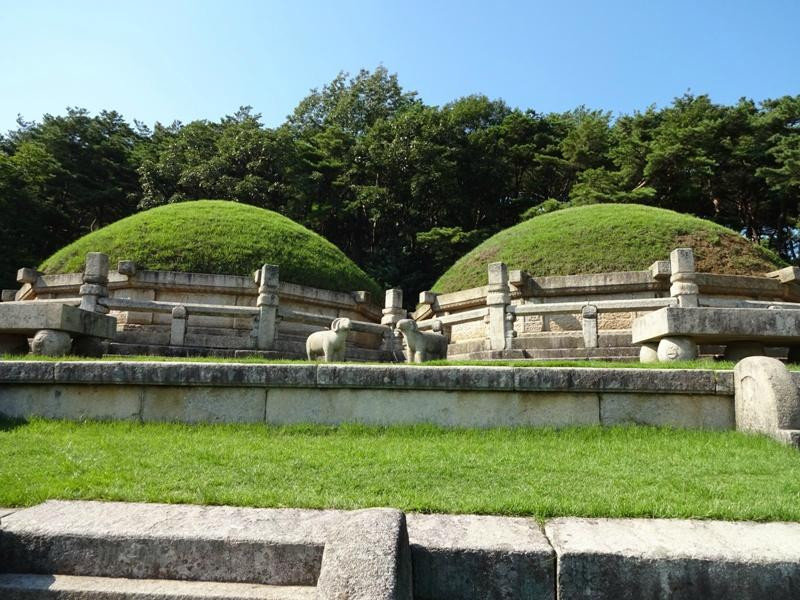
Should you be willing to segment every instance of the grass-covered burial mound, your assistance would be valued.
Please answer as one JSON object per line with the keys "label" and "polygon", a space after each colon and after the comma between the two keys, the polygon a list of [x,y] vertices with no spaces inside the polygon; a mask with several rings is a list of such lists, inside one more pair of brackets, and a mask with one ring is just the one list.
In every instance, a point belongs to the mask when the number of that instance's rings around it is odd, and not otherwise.
{"label": "grass-covered burial mound", "polygon": [[214,200],[202,200],[162,206],[133,215],[82,237],[49,257],[38,267],[45,273],[82,272],[86,254],[92,251],[107,253],[113,266],[119,260],[133,260],[141,269],[170,270],[188,272],[248,275],[266,263],[280,266],[280,280],[338,291],[368,290],[379,300],[381,291],[378,285],[329,241],[290,219],[272,211],[233,202]]}
{"label": "grass-covered burial mound", "polygon": [[565,209],[532,218],[500,232],[488,239],[457,261],[433,286],[435,292],[449,292],[486,285],[488,262],[504,261],[511,269],[523,269],[535,276],[581,274],[645,269],[655,261],[667,259],[670,251],[678,247],[693,247],[698,271],[729,274],[760,275],[783,265],[776,255],[750,242],[733,231],[710,221],[664,209],[632,204],[600,204]]}

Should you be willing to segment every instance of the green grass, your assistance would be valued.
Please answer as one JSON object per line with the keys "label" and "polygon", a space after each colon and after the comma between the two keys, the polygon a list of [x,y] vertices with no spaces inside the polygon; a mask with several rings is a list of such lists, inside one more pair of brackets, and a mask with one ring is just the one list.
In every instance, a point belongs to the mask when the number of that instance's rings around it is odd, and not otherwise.
{"label": "green grass", "polygon": [[42,263],[38,269],[46,273],[82,272],[87,251],[108,253],[113,266],[120,260],[134,260],[140,268],[189,272],[249,275],[266,263],[280,265],[280,280],[338,291],[368,290],[376,302],[382,299],[382,291],[376,283],[329,241],[299,224],[277,213],[248,205],[217,200],[204,200],[166,205],[133,215],[89,234],[58,251]]}
{"label": "green grass", "polygon": [[541,519],[555,516],[668,517],[800,521],[800,453],[768,439],[731,432],[702,432],[640,427],[544,429],[449,430],[428,426],[379,428],[359,426],[300,426],[283,428],[254,425],[200,425],[73,422],[35,420],[28,423],[0,421],[0,505],[25,506],[56,498],[238,505],[268,507],[350,508],[391,505],[408,511],[524,515]]}
{"label": "green grass", "polygon": [[667,259],[670,251],[677,247],[692,247],[695,251],[698,271],[735,274],[763,274],[783,264],[777,256],[765,249],[751,243],[735,232],[709,221],[667,210],[634,204],[602,204],[565,209],[533,218],[497,233],[457,261],[432,287],[435,292],[449,292],[486,285],[488,262],[504,261],[511,269],[525,269],[533,276],[562,275],[647,269],[654,261]]}

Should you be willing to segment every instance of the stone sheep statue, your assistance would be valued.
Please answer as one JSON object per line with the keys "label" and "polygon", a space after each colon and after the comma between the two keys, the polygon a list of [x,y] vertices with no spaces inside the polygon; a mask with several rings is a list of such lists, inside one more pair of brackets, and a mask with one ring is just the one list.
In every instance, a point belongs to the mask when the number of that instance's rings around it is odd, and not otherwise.
{"label": "stone sheep statue", "polygon": [[421,363],[430,360],[446,358],[448,342],[447,338],[442,334],[430,332],[423,332],[419,330],[415,321],[411,319],[402,319],[397,322],[396,327],[402,334],[405,338],[408,349],[407,362]]}
{"label": "stone sheep statue", "polygon": [[332,321],[330,330],[318,331],[313,333],[307,338],[306,345],[306,351],[309,360],[316,360],[323,356],[324,362],[341,361],[345,360],[346,341],[350,327],[350,320],[346,318],[337,318]]}

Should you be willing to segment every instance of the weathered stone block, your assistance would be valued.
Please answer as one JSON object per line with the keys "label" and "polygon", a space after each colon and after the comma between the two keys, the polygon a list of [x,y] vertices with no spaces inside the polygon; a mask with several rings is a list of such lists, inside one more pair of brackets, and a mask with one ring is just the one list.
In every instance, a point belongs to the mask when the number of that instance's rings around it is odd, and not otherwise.
{"label": "weathered stone block", "polygon": [[800,523],[747,523],[654,519],[594,519],[562,518],[545,523],[545,531],[558,556],[557,571],[558,599],[563,600],[639,600],[643,598],[671,600],[719,599],[756,600],[787,600],[800,597]]}
{"label": "weathered stone block", "polygon": [[317,598],[321,600],[412,600],[414,596],[412,586],[411,558],[405,514],[398,510],[387,508],[376,508],[358,511],[343,515],[338,525],[331,530],[326,539],[319,578],[317,582]]}
{"label": "weathered stone block", "polygon": [[526,598],[546,600],[555,598],[555,553],[535,521],[531,519],[468,515],[425,515],[412,513],[407,516],[413,563],[415,599],[424,600],[506,600]]}

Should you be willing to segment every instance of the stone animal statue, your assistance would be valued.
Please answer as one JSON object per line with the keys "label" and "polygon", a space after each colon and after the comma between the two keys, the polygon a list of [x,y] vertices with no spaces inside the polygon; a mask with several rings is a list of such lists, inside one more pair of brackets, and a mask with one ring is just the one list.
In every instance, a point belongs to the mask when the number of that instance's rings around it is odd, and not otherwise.
{"label": "stone animal statue", "polygon": [[346,318],[337,318],[332,321],[330,330],[313,332],[307,339],[306,344],[306,351],[309,360],[316,360],[322,357],[325,362],[340,361],[345,361],[346,341],[350,327],[350,320]]}
{"label": "stone animal statue", "polygon": [[446,358],[448,341],[444,335],[438,333],[428,332],[423,332],[419,330],[415,321],[411,319],[402,319],[397,322],[396,327],[405,338],[408,349],[407,362],[421,363],[427,361],[437,359]]}

